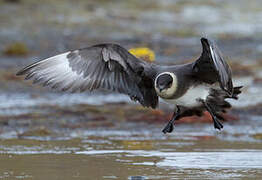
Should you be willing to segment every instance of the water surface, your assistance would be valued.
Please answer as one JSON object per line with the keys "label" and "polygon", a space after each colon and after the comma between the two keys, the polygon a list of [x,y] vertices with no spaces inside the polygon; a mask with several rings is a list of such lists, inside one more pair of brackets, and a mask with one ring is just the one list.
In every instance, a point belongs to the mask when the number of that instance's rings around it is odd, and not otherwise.
{"label": "water surface", "polygon": [[[192,179],[203,179],[207,178],[218,179],[231,179],[238,178],[245,179],[262,177],[262,144],[258,132],[254,132],[249,126],[250,135],[229,134],[226,130],[220,133],[213,130],[213,127],[209,125],[177,125],[175,134],[165,135],[160,132],[162,125],[155,125],[124,123],[121,128],[90,130],[77,130],[67,133],[62,136],[58,135],[66,132],[60,132],[56,135],[43,137],[29,136],[18,139],[8,134],[1,139],[0,154],[1,159],[0,170],[1,178],[9,177],[13,179],[31,179],[35,178],[48,179],[72,179],[76,178],[85,179],[127,179],[133,176],[142,176],[146,179],[179,179],[183,178]],[[227,129],[239,127],[226,124]],[[135,128],[138,124],[140,128]]]}

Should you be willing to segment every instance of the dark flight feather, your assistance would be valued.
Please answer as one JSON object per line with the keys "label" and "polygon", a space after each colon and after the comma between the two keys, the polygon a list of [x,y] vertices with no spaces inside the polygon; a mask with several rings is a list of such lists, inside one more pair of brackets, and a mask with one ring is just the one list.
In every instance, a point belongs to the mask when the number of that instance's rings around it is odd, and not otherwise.
{"label": "dark flight feather", "polygon": [[25,79],[32,79],[34,83],[36,83],[62,91],[74,92],[87,90],[91,91],[95,89],[106,89],[129,95],[132,100],[137,100],[144,106],[156,108],[159,100],[154,88],[154,79],[156,72],[153,65],[138,59],[121,46],[114,44],[100,44],[93,46],[73,51],[62,54],[40,61],[26,67],[17,73],[17,75],[26,75]]}
{"label": "dark flight feather", "polygon": [[232,75],[231,70],[229,66],[225,60],[224,60],[220,51],[216,45],[215,44],[215,43],[205,38],[201,38],[201,41],[203,50],[201,55],[199,59],[194,62],[193,66],[193,70],[198,79],[206,83],[212,84],[216,82],[219,82],[221,88],[228,93],[229,97],[233,95],[233,90]]}

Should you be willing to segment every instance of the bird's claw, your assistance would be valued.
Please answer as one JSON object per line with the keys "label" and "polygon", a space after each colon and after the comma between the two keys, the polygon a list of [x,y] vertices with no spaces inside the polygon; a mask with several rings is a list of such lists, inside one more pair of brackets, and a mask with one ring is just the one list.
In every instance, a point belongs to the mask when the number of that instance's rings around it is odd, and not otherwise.
{"label": "bird's claw", "polygon": [[174,125],[173,124],[169,122],[162,131],[164,134],[169,133],[171,133],[173,131],[174,127]]}
{"label": "bird's claw", "polygon": [[222,124],[215,115],[213,118],[212,116],[214,124],[214,128],[219,130],[223,129],[223,125]]}

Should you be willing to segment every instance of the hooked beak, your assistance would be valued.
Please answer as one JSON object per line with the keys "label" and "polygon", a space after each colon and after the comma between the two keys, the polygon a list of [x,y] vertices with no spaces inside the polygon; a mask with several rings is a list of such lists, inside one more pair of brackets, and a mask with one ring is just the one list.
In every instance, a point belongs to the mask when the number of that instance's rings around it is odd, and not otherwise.
{"label": "hooked beak", "polygon": [[161,93],[162,91],[163,90],[167,87],[163,86],[159,86],[158,88]]}

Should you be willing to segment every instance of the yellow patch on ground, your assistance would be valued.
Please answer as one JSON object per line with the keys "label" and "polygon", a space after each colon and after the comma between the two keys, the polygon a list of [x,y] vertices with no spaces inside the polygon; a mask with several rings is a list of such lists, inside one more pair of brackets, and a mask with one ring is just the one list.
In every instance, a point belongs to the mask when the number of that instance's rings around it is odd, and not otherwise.
{"label": "yellow patch on ground", "polygon": [[150,49],[146,47],[140,47],[138,48],[133,48],[129,49],[129,52],[138,58],[140,58],[144,60],[149,62],[153,62],[155,59],[155,55],[154,51],[153,51]]}
{"label": "yellow patch on ground", "polygon": [[5,55],[12,56],[24,56],[28,55],[29,51],[27,47],[24,43],[18,42],[11,44],[5,48],[3,52]]}

